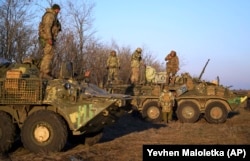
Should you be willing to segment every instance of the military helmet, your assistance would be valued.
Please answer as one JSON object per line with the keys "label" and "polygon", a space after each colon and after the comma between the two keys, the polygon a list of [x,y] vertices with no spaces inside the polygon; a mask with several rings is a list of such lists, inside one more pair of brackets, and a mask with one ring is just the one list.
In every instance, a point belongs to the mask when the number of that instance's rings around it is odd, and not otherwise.
{"label": "military helmet", "polygon": [[141,51],[142,53],[142,49],[138,47],[136,50],[136,51],[140,53]]}
{"label": "military helmet", "polygon": [[60,10],[61,9],[59,5],[57,4],[53,4],[52,6],[53,7],[51,8],[55,10],[56,9]]}
{"label": "military helmet", "polygon": [[176,55],[176,51],[172,50],[171,50],[170,54],[173,54],[175,56]]}
{"label": "military helmet", "polygon": [[115,52],[117,51],[113,50],[109,53],[117,53]]}
{"label": "military helmet", "polygon": [[112,55],[116,56],[116,52],[117,51],[113,50],[109,53]]}

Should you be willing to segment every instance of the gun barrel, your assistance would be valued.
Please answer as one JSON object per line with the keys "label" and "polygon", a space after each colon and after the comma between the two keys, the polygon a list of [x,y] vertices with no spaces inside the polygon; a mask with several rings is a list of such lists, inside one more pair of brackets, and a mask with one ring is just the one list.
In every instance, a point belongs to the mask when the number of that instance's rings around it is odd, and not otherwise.
{"label": "gun barrel", "polygon": [[209,63],[210,59],[208,59],[208,60],[203,68],[202,72],[200,73],[199,80],[200,80],[205,70],[208,63]]}

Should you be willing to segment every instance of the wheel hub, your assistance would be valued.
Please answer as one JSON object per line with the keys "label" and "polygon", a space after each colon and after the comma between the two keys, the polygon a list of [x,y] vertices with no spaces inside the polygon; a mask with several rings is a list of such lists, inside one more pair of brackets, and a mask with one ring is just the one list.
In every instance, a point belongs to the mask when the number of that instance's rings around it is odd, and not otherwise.
{"label": "wheel hub", "polygon": [[185,107],[187,108],[184,108],[183,112],[182,112],[184,117],[187,118],[192,118],[194,116],[194,112],[193,108],[189,107]]}
{"label": "wheel hub", "polygon": [[44,126],[39,126],[35,128],[34,132],[34,136],[37,141],[43,143],[41,142],[46,142],[49,138],[50,137],[50,133],[48,128]]}
{"label": "wheel hub", "polygon": [[217,119],[221,118],[223,113],[221,109],[219,107],[216,107],[212,108],[210,112],[210,116],[215,119]]}
{"label": "wheel hub", "polygon": [[160,113],[159,109],[156,107],[150,107],[147,112],[148,117],[152,119],[155,119],[159,117]]}

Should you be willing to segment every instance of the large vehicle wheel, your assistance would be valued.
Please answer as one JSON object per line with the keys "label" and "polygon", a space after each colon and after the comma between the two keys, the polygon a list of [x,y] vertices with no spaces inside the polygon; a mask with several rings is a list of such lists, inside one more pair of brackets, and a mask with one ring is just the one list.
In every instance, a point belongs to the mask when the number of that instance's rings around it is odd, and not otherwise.
{"label": "large vehicle wheel", "polygon": [[40,110],[30,115],[24,123],[24,124],[21,130],[21,139],[24,145],[24,147],[35,153],[42,152],[56,152],[61,151],[64,147],[67,141],[68,135],[68,133],[66,125],[64,121],[59,115],[54,112],[45,110]]}
{"label": "large vehicle wheel", "polygon": [[162,111],[160,107],[158,107],[158,103],[154,101],[152,102],[150,102],[146,104],[143,108],[142,112],[143,118],[144,118],[148,121],[153,122],[158,122],[162,120]]}
{"label": "large vehicle wheel", "polygon": [[16,129],[14,124],[13,123],[11,118],[7,113],[3,112],[0,111],[0,153],[3,153],[9,151],[12,146],[14,142],[15,138],[15,133]]}
{"label": "large vehicle wheel", "polygon": [[226,121],[228,114],[228,112],[225,106],[226,105],[224,105],[220,102],[213,102],[209,104],[208,104],[205,111],[205,116],[206,120],[210,123],[224,123]]}
{"label": "large vehicle wheel", "polygon": [[196,122],[199,118],[200,116],[200,112],[198,106],[193,102],[189,101],[185,101],[181,103],[177,108],[177,117],[181,122],[186,123],[192,123]]}

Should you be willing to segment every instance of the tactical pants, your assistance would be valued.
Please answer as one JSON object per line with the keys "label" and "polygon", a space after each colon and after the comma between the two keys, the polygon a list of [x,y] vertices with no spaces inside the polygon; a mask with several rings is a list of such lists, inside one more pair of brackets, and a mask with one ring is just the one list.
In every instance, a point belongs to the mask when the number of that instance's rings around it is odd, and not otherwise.
{"label": "tactical pants", "polygon": [[140,75],[139,70],[140,72],[139,67],[132,67],[131,71],[132,69],[131,73],[132,71],[131,75],[131,79],[130,77],[131,83],[136,84],[138,83],[139,79],[139,73]]}
{"label": "tactical pants", "polygon": [[177,73],[175,69],[169,68],[166,69],[167,73],[166,71],[167,74],[166,79],[166,83],[168,86],[169,83],[174,84],[175,78],[176,73]]}
{"label": "tactical pants", "polygon": [[162,112],[162,118],[164,122],[171,122],[172,121],[172,117],[173,111],[172,110],[169,112]]}
{"label": "tactical pants", "polygon": [[45,74],[49,74],[51,71],[51,66],[54,55],[54,46],[47,43],[46,43],[43,50],[43,56],[40,67],[40,71]]}
{"label": "tactical pants", "polygon": [[108,81],[117,80],[118,80],[118,72],[117,68],[109,68],[108,75]]}
{"label": "tactical pants", "polygon": [[140,74],[139,77],[139,83],[141,84],[145,84],[146,82],[146,66],[142,64],[141,63],[139,70]]}

